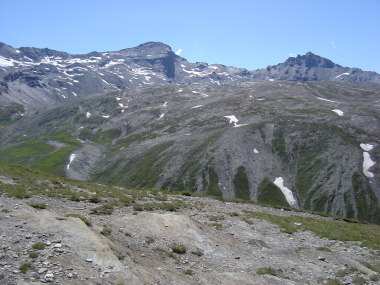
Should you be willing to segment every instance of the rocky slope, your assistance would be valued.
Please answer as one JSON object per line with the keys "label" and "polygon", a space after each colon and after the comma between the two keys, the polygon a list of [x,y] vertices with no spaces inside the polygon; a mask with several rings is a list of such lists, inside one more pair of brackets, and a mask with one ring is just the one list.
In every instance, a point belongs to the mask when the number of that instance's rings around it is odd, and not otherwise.
{"label": "rocky slope", "polygon": [[87,99],[39,112],[32,117],[24,118],[2,129],[1,137],[0,160],[7,163],[22,163],[42,170],[76,179],[86,180],[90,179],[130,187],[145,187],[170,190],[185,190],[231,198],[236,198],[318,211],[354,218],[367,220],[379,223],[380,178],[379,127],[379,88],[377,84],[364,83],[360,84],[325,82],[302,83],[261,81],[238,86],[169,85],[145,87],[115,92]]}
{"label": "rocky slope", "polygon": [[0,284],[41,284],[45,283],[76,284],[361,284],[378,284],[379,276],[379,226],[346,222],[301,212],[288,211],[252,204],[219,201],[210,198],[168,194],[160,192],[129,189],[65,180],[21,167],[7,167],[0,164],[0,225],[2,229],[0,243]]}
{"label": "rocky slope", "polygon": [[185,59],[178,56],[167,45],[157,42],[148,42],[137,47],[109,52],[93,52],[88,54],[74,55],[48,49],[28,48],[30,47],[15,49],[0,42],[0,102],[15,102],[30,108],[39,108],[49,105],[54,105],[90,95],[99,94],[113,90],[161,84],[184,83],[221,84],[229,82],[245,80],[251,76],[246,70],[217,64],[211,65],[204,63],[190,63]]}

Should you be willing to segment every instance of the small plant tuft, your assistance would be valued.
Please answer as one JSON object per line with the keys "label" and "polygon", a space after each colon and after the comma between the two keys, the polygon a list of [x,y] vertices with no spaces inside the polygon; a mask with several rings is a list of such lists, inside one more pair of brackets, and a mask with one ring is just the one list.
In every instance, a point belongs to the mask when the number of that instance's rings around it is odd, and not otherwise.
{"label": "small plant tuft", "polygon": [[181,254],[185,254],[187,250],[187,247],[185,245],[181,244],[175,244],[170,247],[174,253]]}
{"label": "small plant tuft", "polygon": [[278,271],[270,267],[265,267],[267,268],[259,268],[256,272],[257,274],[264,275],[269,275],[278,276]]}
{"label": "small plant tuft", "polygon": [[156,240],[152,237],[145,237],[145,242],[149,244],[156,242],[154,241]]}
{"label": "small plant tuft", "polygon": [[34,204],[30,204],[30,206],[36,209],[46,209],[47,205],[43,203],[32,203]]}
{"label": "small plant tuft", "polygon": [[32,268],[32,264],[30,263],[23,263],[25,264],[21,264],[19,267],[19,270],[23,273],[25,274],[28,270]]}
{"label": "small plant tuft", "polygon": [[193,271],[190,269],[188,269],[183,272],[185,275],[189,275],[192,276],[193,275]]}
{"label": "small plant tuft", "polygon": [[45,244],[41,242],[38,242],[34,244],[33,243],[32,248],[37,250],[41,250],[45,249],[46,245]]}
{"label": "small plant tuft", "polygon": [[105,236],[107,236],[111,234],[112,230],[111,229],[107,227],[103,227],[102,231],[100,233]]}
{"label": "small plant tuft", "polygon": [[69,213],[70,214],[66,214],[65,217],[73,217],[81,219],[88,227],[91,227],[92,225],[91,221],[89,220],[85,217],[81,215],[77,214]]}
{"label": "small plant tuft", "polygon": [[38,257],[40,255],[36,252],[31,252],[27,255],[31,258],[34,259]]}

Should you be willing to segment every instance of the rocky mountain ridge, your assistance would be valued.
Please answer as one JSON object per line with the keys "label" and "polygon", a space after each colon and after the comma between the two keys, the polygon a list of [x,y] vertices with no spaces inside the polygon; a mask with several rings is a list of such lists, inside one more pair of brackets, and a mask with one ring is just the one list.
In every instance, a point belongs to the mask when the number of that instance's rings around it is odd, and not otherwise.
{"label": "rocky mountain ridge", "polygon": [[310,52],[305,55],[289,58],[283,63],[254,71],[233,67],[228,67],[220,64],[192,63],[174,53],[169,46],[158,42],[149,42],[138,46],[118,51],[102,52],[93,52],[86,54],[74,55],[49,49],[44,49],[25,47],[16,49],[0,42],[0,101],[5,103],[14,102],[21,104],[26,108],[39,108],[43,106],[59,104],[82,97],[116,90],[161,84],[191,84],[216,85],[225,84],[240,85],[247,81],[264,80],[316,81],[325,80],[344,82],[371,82],[380,83],[380,75],[374,72],[368,72],[355,68],[345,68]]}

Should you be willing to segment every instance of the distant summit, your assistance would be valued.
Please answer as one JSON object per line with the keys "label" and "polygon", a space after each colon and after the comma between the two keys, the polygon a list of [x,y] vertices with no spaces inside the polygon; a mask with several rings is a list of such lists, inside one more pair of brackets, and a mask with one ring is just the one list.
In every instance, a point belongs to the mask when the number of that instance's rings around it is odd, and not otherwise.
{"label": "distant summit", "polygon": [[348,82],[371,82],[380,83],[380,75],[374,72],[361,71],[361,69],[344,67],[335,63],[330,60],[317,55],[311,52],[309,52],[304,55],[298,55],[295,57],[290,57],[284,62],[273,66],[269,66],[265,69],[260,69],[252,72],[255,78],[263,80],[275,80],[298,81],[320,81],[322,80]]}

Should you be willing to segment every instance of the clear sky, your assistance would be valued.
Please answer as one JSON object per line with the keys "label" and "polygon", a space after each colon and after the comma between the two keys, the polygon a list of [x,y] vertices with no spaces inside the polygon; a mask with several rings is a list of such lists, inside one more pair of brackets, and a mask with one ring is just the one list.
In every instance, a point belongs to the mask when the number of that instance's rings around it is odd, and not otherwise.
{"label": "clear sky", "polygon": [[182,48],[181,56],[191,62],[202,61],[209,63],[219,63],[253,70],[282,62],[291,55],[302,54],[311,51],[344,66],[355,67],[380,73],[380,0],[197,0],[186,1],[162,0],[105,0],[0,0],[0,41],[15,47],[29,46],[54,49],[71,53],[85,53],[93,51],[111,51],[135,46],[148,41],[159,41],[170,45],[175,52]]}

